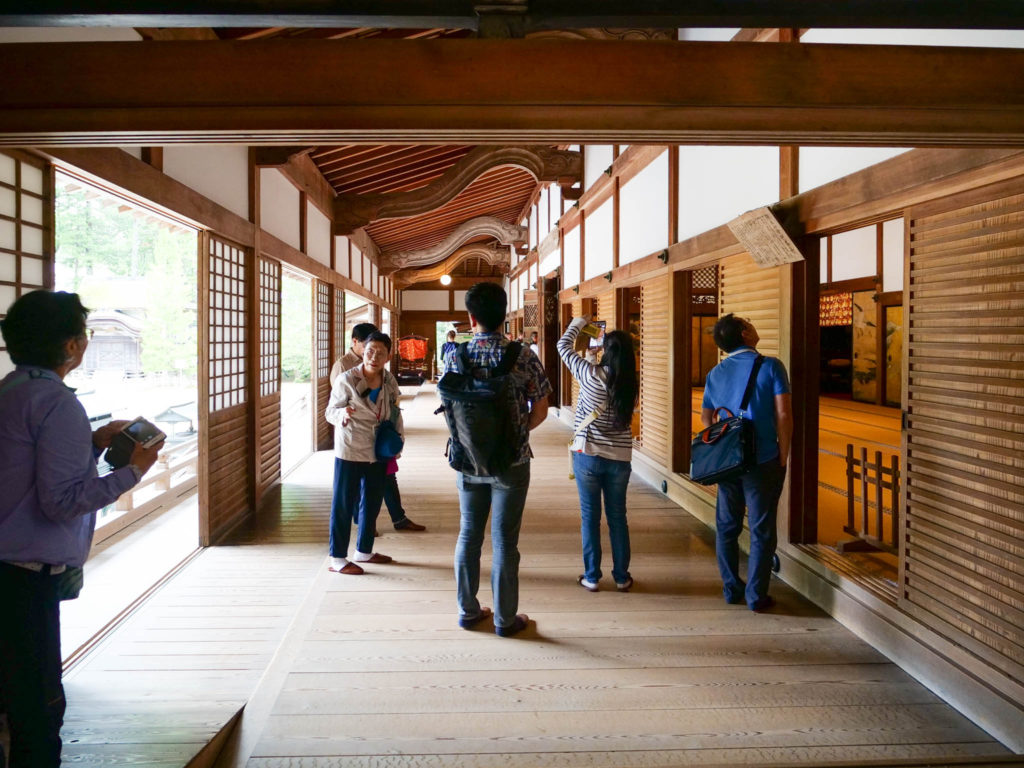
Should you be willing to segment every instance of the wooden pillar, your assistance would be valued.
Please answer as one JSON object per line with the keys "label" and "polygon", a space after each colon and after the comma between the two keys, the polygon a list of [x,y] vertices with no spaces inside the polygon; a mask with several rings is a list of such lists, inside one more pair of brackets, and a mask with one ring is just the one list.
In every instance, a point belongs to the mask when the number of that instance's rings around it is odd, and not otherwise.
{"label": "wooden pillar", "polygon": [[792,392],[794,430],[789,467],[789,543],[814,543],[817,539],[818,450],[819,433],[819,377],[820,337],[818,323],[819,265],[819,246],[817,238],[806,237],[799,244],[805,260],[792,264],[793,287],[792,314],[792,343],[790,373]]}

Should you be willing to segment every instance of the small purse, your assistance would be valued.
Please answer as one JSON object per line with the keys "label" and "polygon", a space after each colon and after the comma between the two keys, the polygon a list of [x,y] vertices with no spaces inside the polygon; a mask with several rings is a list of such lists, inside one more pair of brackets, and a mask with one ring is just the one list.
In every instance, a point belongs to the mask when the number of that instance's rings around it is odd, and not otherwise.
{"label": "small purse", "polygon": [[[690,479],[702,485],[711,485],[738,477],[756,465],[756,445],[754,424],[752,420],[739,416],[735,416],[726,407],[718,407],[714,414],[719,420],[695,435],[691,444]],[[759,354],[753,366],[740,406],[740,413],[747,408],[759,370],[765,358]],[[721,412],[728,414],[728,418],[721,419]]]}

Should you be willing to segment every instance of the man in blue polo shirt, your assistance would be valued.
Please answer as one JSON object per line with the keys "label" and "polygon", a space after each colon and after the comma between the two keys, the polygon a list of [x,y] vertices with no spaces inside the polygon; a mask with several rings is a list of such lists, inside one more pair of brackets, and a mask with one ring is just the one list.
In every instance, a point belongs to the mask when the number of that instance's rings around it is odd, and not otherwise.
{"label": "man in blue polo shirt", "polygon": [[[743,417],[754,420],[757,462],[754,467],[736,479],[719,483],[716,508],[716,555],[723,582],[723,593],[727,603],[746,603],[752,611],[769,609],[775,602],[767,593],[777,542],[777,507],[785,478],[793,427],[790,387],[785,366],[776,358],[766,357],[757,375],[754,389]],[[728,355],[708,374],[702,402],[701,421],[706,428],[714,422],[716,408],[723,407],[738,416],[744,392],[758,354],[756,347],[759,337],[753,325],[747,320],[728,314],[716,321],[713,331],[715,343]],[[738,538],[742,530],[745,507],[749,518],[750,546],[746,584],[740,576]]]}

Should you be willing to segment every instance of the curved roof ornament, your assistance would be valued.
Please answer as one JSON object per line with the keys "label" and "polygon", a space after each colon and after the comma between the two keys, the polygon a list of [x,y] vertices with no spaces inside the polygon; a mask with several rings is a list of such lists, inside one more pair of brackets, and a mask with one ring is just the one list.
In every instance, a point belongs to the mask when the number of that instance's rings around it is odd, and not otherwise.
{"label": "curved roof ornament", "polygon": [[437,209],[449,201],[487,171],[503,166],[516,166],[524,169],[541,182],[557,182],[562,188],[562,196],[568,199],[579,199],[583,170],[583,157],[580,151],[559,150],[544,146],[506,146],[496,147],[482,146],[473,150],[435,181],[419,189],[403,192],[350,195],[339,195],[334,202],[334,235],[345,235],[376,220],[412,217]]}
{"label": "curved roof ornament", "polygon": [[462,246],[441,262],[422,268],[414,268],[401,270],[393,275],[392,279],[398,288],[405,288],[412,284],[437,280],[444,274],[449,274],[469,258],[479,258],[492,266],[501,266],[506,273],[511,265],[511,247],[493,242],[487,243],[472,243]]}
{"label": "curved roof ornament", "polygon": [[384,274],[390,274],[399,270],[414,267],[431,265],[453,254],[456,248],[471,240],[485,236],[496,240],[503,245],[525,245],[528,241],[528,229],[522,226],[511,224],[490,215],[471,219],[461,224],[442,242],[425,249],[382,253],[380,270]]}

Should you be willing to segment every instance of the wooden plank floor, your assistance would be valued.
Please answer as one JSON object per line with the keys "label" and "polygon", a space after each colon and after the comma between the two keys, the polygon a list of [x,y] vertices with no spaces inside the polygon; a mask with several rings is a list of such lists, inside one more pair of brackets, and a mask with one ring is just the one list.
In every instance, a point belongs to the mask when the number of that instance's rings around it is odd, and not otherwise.
{"label": "wooden plank floor", "polygon": [[[781,582],[771,588],[780,605],[767,615],[723,603],[711,532],[654,489],[635,479],[628,494],[635,590],[619,595],[606,575],[600,593],[587,593],[574,583],[581,567],[577,494],[566,475],[565,428],[551,420],[534,434],[533,477],[522,530],[521,607],[537,624],[516,638],[497,638],[489,622],[473,633],[457,628],[452,559],[459,523],[453,474],[443,460],[445,433],[433,393],[425,389],[404,405],[409,438],[399,477],[405,509],[413,519],[428,526],[427,533],[395,534],[383,512],[377,549],[396,558],[390,566],[369,566],[364,577],[344,577],[325,570],[331,455],[321,453],[290,477],[281,494],[281,510],[252,531],[256,548],[317,547],[320,562],[294,619],[245,710],[235,739],[217,766],[326,768],[330,766],[591,766],[880,763],[922,760],[932,765],[981,759],[994,763],[1008,756],[1006,749]],[[227,665],[250,642],[271,641],[276,632],[257,624],[233,633],[221,659]],[[486,553],[481,601],[490,605]],[[266,583],[266,599],[290,586]],[[147,639],[159,640],[165,626],[148,628]],[[218,583],[225,588],[235,583],[221,572]]]}

